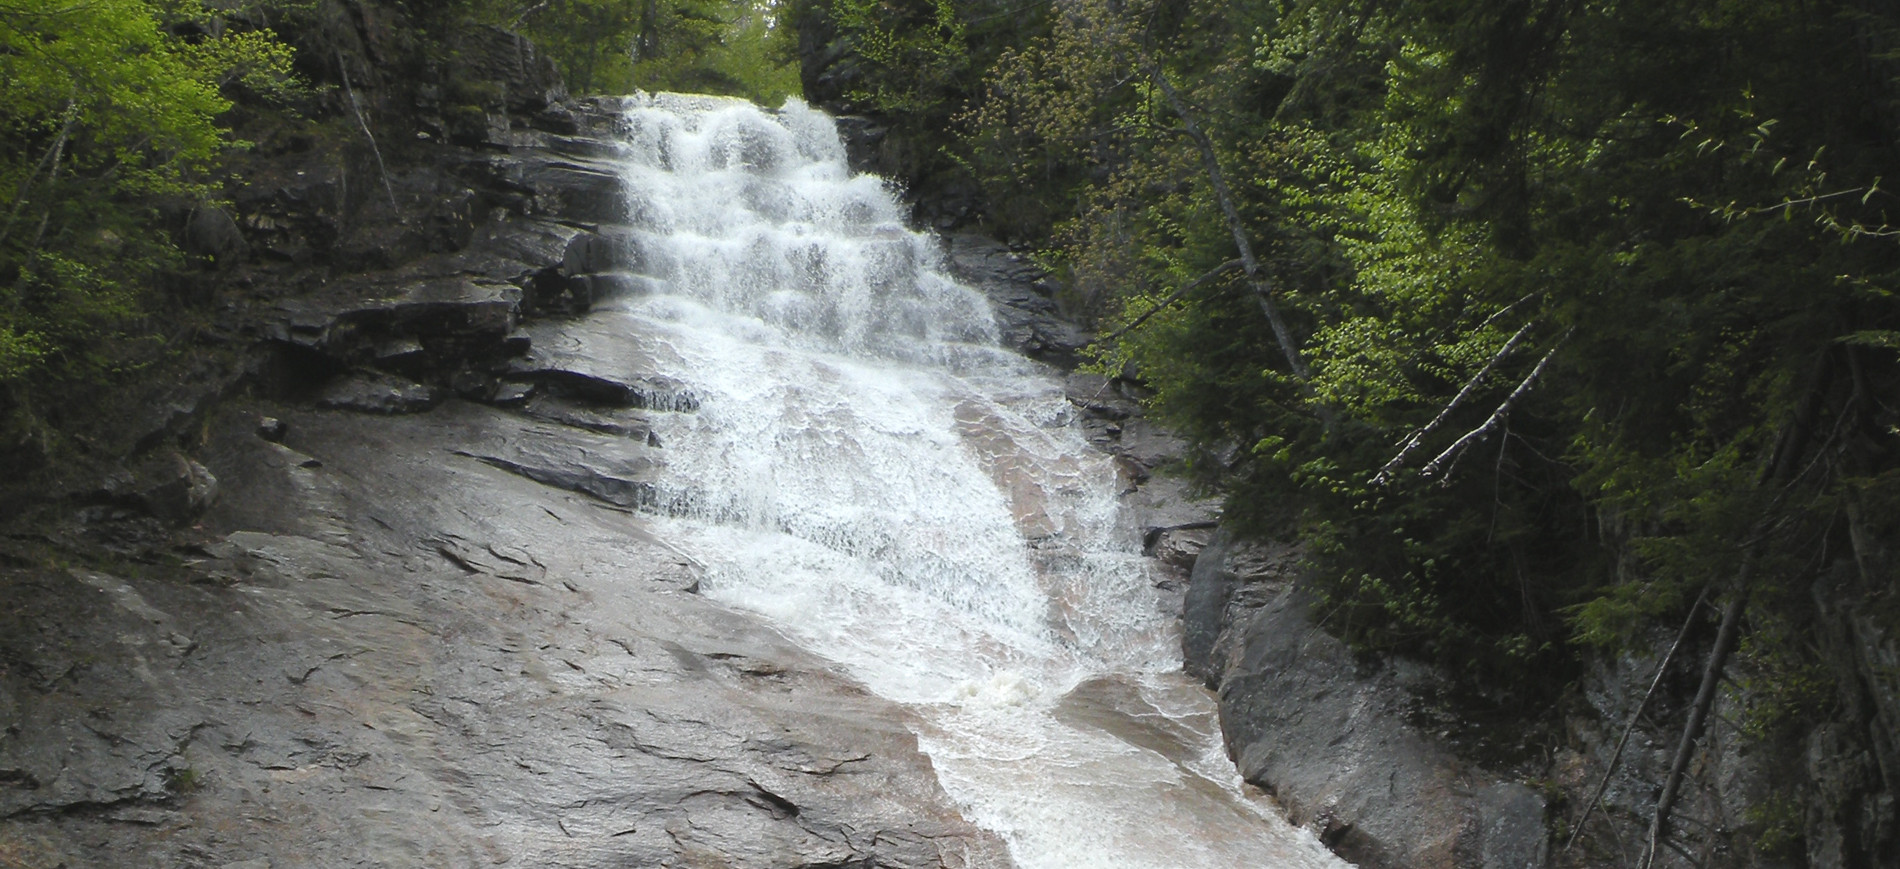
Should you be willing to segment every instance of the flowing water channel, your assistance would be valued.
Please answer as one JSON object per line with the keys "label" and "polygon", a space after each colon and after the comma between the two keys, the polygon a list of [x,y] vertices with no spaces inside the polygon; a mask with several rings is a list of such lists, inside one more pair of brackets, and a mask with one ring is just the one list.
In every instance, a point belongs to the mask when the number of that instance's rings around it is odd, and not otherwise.
{"label": "flowing water channel", "polygon": [[904,228],[904,208],[880,178],[851,174],[832,119],[795,101],[774,112],[731,99],[644,94],[625,103],[624,171],[631,209],[627,284],[642,288],[603,306],[699,398],[697,413],[663,414],[654,422],[669,467],[659,485],[667,533],[705,567],[704,593],[761,616],[877,693],[916,710],[920,740],[947,792],[973,822],[1002,834],[1022,867],[1315,867],[1343,865],[1240,782],[1220,745],[1211,697],[1180,674],[1177,618],[1163,606],[1133,527],[1119,514],[1117,472],[1082,436],[1054,372],[1001,348],[986,298],[941,273],[937,241]]}

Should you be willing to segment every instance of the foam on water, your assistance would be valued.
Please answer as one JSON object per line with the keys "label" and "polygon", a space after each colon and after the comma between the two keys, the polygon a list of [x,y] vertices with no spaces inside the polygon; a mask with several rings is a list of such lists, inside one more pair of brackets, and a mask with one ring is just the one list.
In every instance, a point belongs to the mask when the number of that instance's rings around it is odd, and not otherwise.
{"label": "foam on water", "polygon": [[1023,867],[1340,866],[1310,835],[1290,827],[1241,784],[1220,748],[1211,699],[1179,674],[1178,634],[1116,505],[1118,478],[1109,460],[1089,449],[1052,373],[996,346],[997,327],[984,297],[944,275],[937,241],[904,228],[902,204],[882,180],[850,172],[832,119],[794,99],[775,112],[724,98],[643,95],[627,101],[625,170],[632,223],[626,255],[651,291],[616,303],[630,340],[666,346],[700,404],[697,413],[659,414],[654,424],[668,458],[658,500],[671,536],[705,566],[704,593],[772,619],[788,636],[840,664],[875,692],[918,711],[920,745],[932,758],[944,787],[971,820],[1003,835]]}

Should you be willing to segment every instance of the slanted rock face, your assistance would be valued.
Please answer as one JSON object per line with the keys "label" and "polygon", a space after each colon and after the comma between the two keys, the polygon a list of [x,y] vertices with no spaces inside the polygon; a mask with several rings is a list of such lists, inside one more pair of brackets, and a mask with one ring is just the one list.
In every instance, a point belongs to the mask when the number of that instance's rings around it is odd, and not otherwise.
{"label": "slanted rock face", "polygon": [[[205,461],[229,484],[180,571],[141,578],[90,570],[4,570],[0,590],[12,604],[0,618],[0,710],[10,726],[0,753],[0,851],[11,865],[441,865],[1008,866],[1002,843],[963,822],[942,794],[902,711],[870,695],[758,623],[693,595],[697,567],[580,478],[634,482],[661,451],[641,439],[530,419],[517,413],[454,401],[427,413],[392,417],[267,405],[228,407],[214,419]],[[284,422],[282,444],[257,436],[261,412]]]}
{"label": "slanted rock face", "polygon": [[1359,664],[1345,644],[1325,633],[1313,621],[1310,598],[1297,582],[1299,553],[1286,546],[1259,546],[1237,542],[1223,531],[1198,555],[1185,602],[1184,654],[1188,670],[1219,691],[1223,733],[1244,777],[1277,796],[1296,823],[1308,825],[1341,855],[1364,867],[1524,869],[1546,865],[1544,800],[1528,786],[1504,781],[1454,757],[1405,722],[1413,699],[1395,667],[1369,670]]}
{"label": "slanted rock face", "polygon": [[612,125],[604,106],[562,101],[551,69],[515,36],[481,33],[469,69],[504,86],[467,148],[443,143],[433,165],[391,168],[403,222],[340,224],[323,210],[335,191],[317,169],[275,191],[237,197],[260,291],[244,325],[262,349],[253,392],[277,398],[235,398],[242,371],[223,371],[126,435],[141,451],[87,509],[25,535],[0,537],[0,866],[674,866],[955,868],[1012,866],[1003,842],[963,820],[943,792],[903,710],[875,697],[756,621],[698,597],[699,569],[628,508],[649,506],[651,471],[666,458],[646,415],[691,412],[697,405],[661,359],[620,340],[610,311],[587,310],[628,286],[609,237],[626,206],[619,179],[600,161],[614,146],[586,133]]}

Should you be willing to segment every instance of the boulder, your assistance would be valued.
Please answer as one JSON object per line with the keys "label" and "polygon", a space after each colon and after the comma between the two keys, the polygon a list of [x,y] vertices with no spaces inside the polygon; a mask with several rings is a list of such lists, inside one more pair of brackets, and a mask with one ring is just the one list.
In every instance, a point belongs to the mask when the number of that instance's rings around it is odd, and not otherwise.
{"label": "boulder", "polygon": [[584,319],[571,321],[545,321],[525,326],[532,348],[525,356],[509,361],[503,378],[512,382],[537,384],[547,393],[590,404],[672,411],[693,411],[699,407],[699,398],[677,379],[659,372],[683,370],[683,363],[667,354],[664,347],[626,339],[640,324],[605,311]]}
{"label": "boulder", "polygon": [[376,363],[418,373],[438,363],[453,367],[460,357],[509,356],[508,339],[517,322],[523,292],[510,283],[463,275],[422,278],[380,272],[335,282],[322,292],[282,304],[282,319],[273,328],[274,339],[312,350],[346,365]]}
{"label": "boulder", "polygon": [[628,210],[623,181],[616,167],[611,163],[541,155],[531,159],[509,156],[497,157],[491,170],[501,183],[527,194],[534,212],[583,223],[610,224],[625,220]]}
{"label": "boulder", "polygon": [[194,519],[211,506],[219,492],[218,479],[202,465],[174,449],[165,448],[154,452],[132,466],[128,473],[117,477],[108,484],[108,490],[123,502],[128,501],[160,520],[171,525],[182,525]]}
{"label": "boulder", "polygon": [[211,258],[221,265],[242,257],[248,253],[249,248],[243,233],[233,218],[221,208],[205,203],[193,209],[186,225],[183,241],[185,249],[190,253]]}
{"label": "boulder", "polygon": [[579,235],[572,240],[564,251],[562,268],[565,273],[572,276],[617,272],[637,272],[643,264],[638,235],[633,230],[623,227],[602,227],[598,232]]}

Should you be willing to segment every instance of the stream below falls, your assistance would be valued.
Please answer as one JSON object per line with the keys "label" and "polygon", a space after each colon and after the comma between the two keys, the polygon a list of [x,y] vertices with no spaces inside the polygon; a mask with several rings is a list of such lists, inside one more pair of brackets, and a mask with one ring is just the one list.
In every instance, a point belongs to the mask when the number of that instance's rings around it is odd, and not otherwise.
{"label": "stream below falls", "polygon": [[664,359],[699,405],[696,413],[656,414],[654,431],[668,458],[656,490],[659,529],[701,565],[705,595],[759,615],[875,692],[916,711],[919,741],[948,793],[970,820],[1001,835],[1022,867],[1340,867],[1312,835],[1286,824],[1267,799],[1242,784],[1221,745],[1212,697],[1181,674],[1177,614],[1169,611],[1139,550],[1139,532],[1117,507],[1118,472],[1080,433],[1055,371],[1001,348],[987,299],[943,274],[936,240],[905,229],[905,210],[883,179],[851,173],[833,120],[795,100],[775,112],[733,99],[644,94],[625,101],[622,166],[632,219],[617,237],[624,292],[596,308],[645,353]]}

